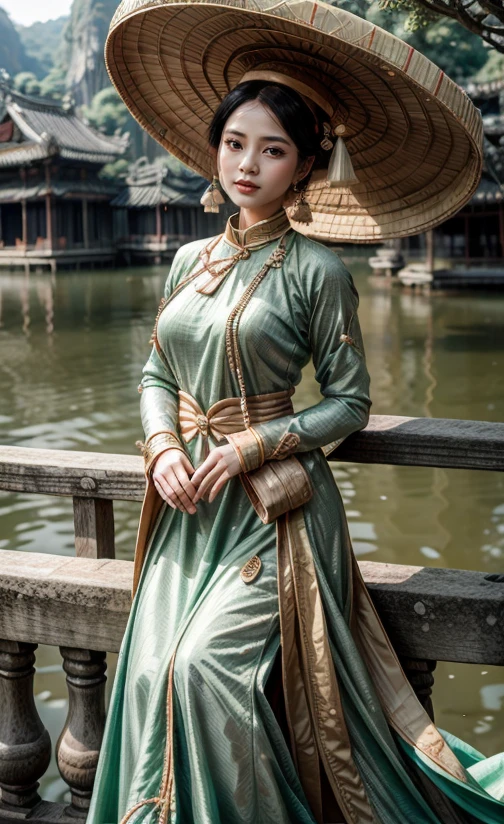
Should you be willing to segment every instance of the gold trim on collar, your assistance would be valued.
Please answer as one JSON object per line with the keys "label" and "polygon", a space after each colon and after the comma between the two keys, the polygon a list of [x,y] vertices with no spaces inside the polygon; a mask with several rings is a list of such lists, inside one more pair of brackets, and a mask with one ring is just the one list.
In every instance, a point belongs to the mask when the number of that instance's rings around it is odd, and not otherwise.
{"label": "gold trim on collar", "polygon": [[262,220],[243,230],[238,229],[239,213],[235,213],[228,219],[224,234],[225,241],[231,246],[239,248],[258,248],[265,245],[282,236],[290,228],[290,223],[285,211],[282,207],[278,212],[266,219]]}

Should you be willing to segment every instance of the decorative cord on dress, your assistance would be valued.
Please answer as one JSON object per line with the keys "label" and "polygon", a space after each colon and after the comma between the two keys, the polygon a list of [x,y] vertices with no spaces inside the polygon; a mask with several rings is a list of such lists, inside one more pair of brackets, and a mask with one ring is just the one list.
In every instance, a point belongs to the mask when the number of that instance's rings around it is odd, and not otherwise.
{"label": "decorative cord on dress", "polygon": [[261,269],[248,286],[231,312],[226,323],[226,351],[231,371],[236,374],[239,386],[241,398],[240,403],[246,430],[250,428],[250,418],[247,405],[247,395],[243,375],[241,358],[239,349],[238,332],[239,323],[244,310],[248,304],[255,290],[271,268],[281,268],[287,252],[285,242],[287,231],[280,239],[277,247],[268,258]]}

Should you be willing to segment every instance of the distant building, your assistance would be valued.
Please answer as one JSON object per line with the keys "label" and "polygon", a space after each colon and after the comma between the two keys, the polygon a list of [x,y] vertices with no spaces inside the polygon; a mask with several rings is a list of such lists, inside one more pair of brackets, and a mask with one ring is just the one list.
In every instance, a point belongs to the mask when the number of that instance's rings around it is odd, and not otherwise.
{"label": "distant building", "polygon": [[[471,267],[504,265],[504,80],[469,85],[466,90],[474,103],[482,112],[484,129],[484,169],[479,187],[468,203],[458,213],[435,229],[433,233],[433,252],[436,257]],[[402,250],[407,258],[416,254],[424,254],[425,242],[423,234],[403,240]]]}
{"label": "distant building", "polygon": [[158,163],[150,164],[146,158],[141,158],[130,167],[126,184],[112,202],[116,214],[114,223],[119,259],[126,263],[143,261],[159,263],[164,259],[170,259],[181,245],[195,239],[213,236],[222,231],[229,209],[222,208],[218,214],[205,213],[200,203],[201,196],[208,185],[208,181],[189,173],[176,174]]}
{"label": "distant building", "polygon": [[87,125],[75,115],[73,109],[49,100],[22,95],[14,91],[5,77],[0,80],[0,266],[23,266],[27,268],[48,265],[54,272],[58,266],[102,264],[115,261],[115,248],[110,201],[117,192],[117,187],[99,178],[99,173],[104,165],[114,161],[124,154],[127,146],[127,135],[121,138],[104,136]]}

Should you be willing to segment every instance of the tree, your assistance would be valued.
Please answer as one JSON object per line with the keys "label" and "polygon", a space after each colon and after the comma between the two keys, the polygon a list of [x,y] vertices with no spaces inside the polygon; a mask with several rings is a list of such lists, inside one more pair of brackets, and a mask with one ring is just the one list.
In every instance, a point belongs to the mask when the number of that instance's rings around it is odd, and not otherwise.
{"label": "tree", "polygon": [[90,107],[83,107],[83,114],[92,126],[108,135],[113,135],[118,130],[123,131],[128,122],[129,116],[128,110],[118,94],[112,86],[108,86],[97,93],[93,98]]}
{"label": "tree", "polygon": [[408,25],[411,30],[418,29],[431,23],[440,16],[449,18],[457,22],[470,32],[477,35],[483,40],[498,51],[504,54],[504,3],[500,0],[380,0],[380,4],[383,9],[402,10],[408,14]]}
{"label": "tree", "polygon": [[41,96],[51,98],[55,100],[61,100],[64,96],[66,91],[65,82],[66,73],[64,69],[56,66],[52,68],[48,74],[43,79],[40,83],[40,92]]}
{"label": "tree", "polygon": [[37,96],[40,94],[40,83],[33,72],[19,72],[14,78],[13,83],[14,89],[23,94]]}

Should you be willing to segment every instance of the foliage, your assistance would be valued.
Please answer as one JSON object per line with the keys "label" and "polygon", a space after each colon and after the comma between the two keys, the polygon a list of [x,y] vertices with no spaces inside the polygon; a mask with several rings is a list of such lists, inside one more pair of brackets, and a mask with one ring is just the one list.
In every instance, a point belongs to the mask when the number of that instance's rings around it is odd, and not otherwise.
{"label": "foliage", "polygon": [[49,74],[53,68],[62,62],[63,31],[68,19],[67,17],[59,17],[58,19],[41,22],[36,22],[28,26],[17,25],[16,28],[25,51],[28,56],[36,61],[40,69],[36,72],[39,79]]}
{"label": "foliage", "polygon": [[100,173],[100,178],[112,181],[124,180],[127,175],[129,167],[129,161],[124,158],[118,158],[116,161],[106,164],[102,169]]}
{"label": "foliage", "polygon": [[19,35],[8,14],[0,6],[0,68],[4,69],[12,76],[24,71],[34,72],[36,75],[40,69],[37,60],[27,54]]}
{"label": "foliage", "polygon": [[40,94],[41,84],[34,73],[25,71],[26,72],[21,72],[16,75],[13,80],[13,85],[15,90],[21,93],[33,96],[37,96]]}
{"label": "foliage", "polygon": [[470,32],[453,20],[426,12],[422,19],[425,23],[430,14],[430,21],[428,25],[415,24],[416,18],[406,11],[408,0],[353,0],[335,0],[334,4],[369,20],[409,43],[439,66],[446,74],[459,83],[464,83],[484,66],[489,56],[489,51],[480,37]]}
{"label": "foliage", "polygon": [[82,109],[83,115],[92,126],[108,135],[113,135],[118,130],[123,131],[129,119],[129,113],[125,105],[116,91],[112,86],[108,86],[97,93],[93,98],[90,106]]}
{"label": "foliage", "polygon": [[417,30],[428,25],[440,17],[446,17],[457,22],[468,31],[476,35],[498,51],[504,54],[504,5],[502,0],[475,0],[471,3],[466,0],[380,0],[381,8],[386,9],[403,11],[407,16],[407,25],[410,30]]}
{"label": "foliage", "polygon": [[496,51],[492,50],[487,61],[484,65],[473,78],[475,82],[487,82],[501,80],[504,78],[504,55]]}
{"label": "foliage", "polygon": [[55,100],[60,100],[64,97],[66,90],[66,82],[65,84],[66,75],[65,70],[61,67],[53,67],[40,83],[40,92],[41,96],[51,98]]}

